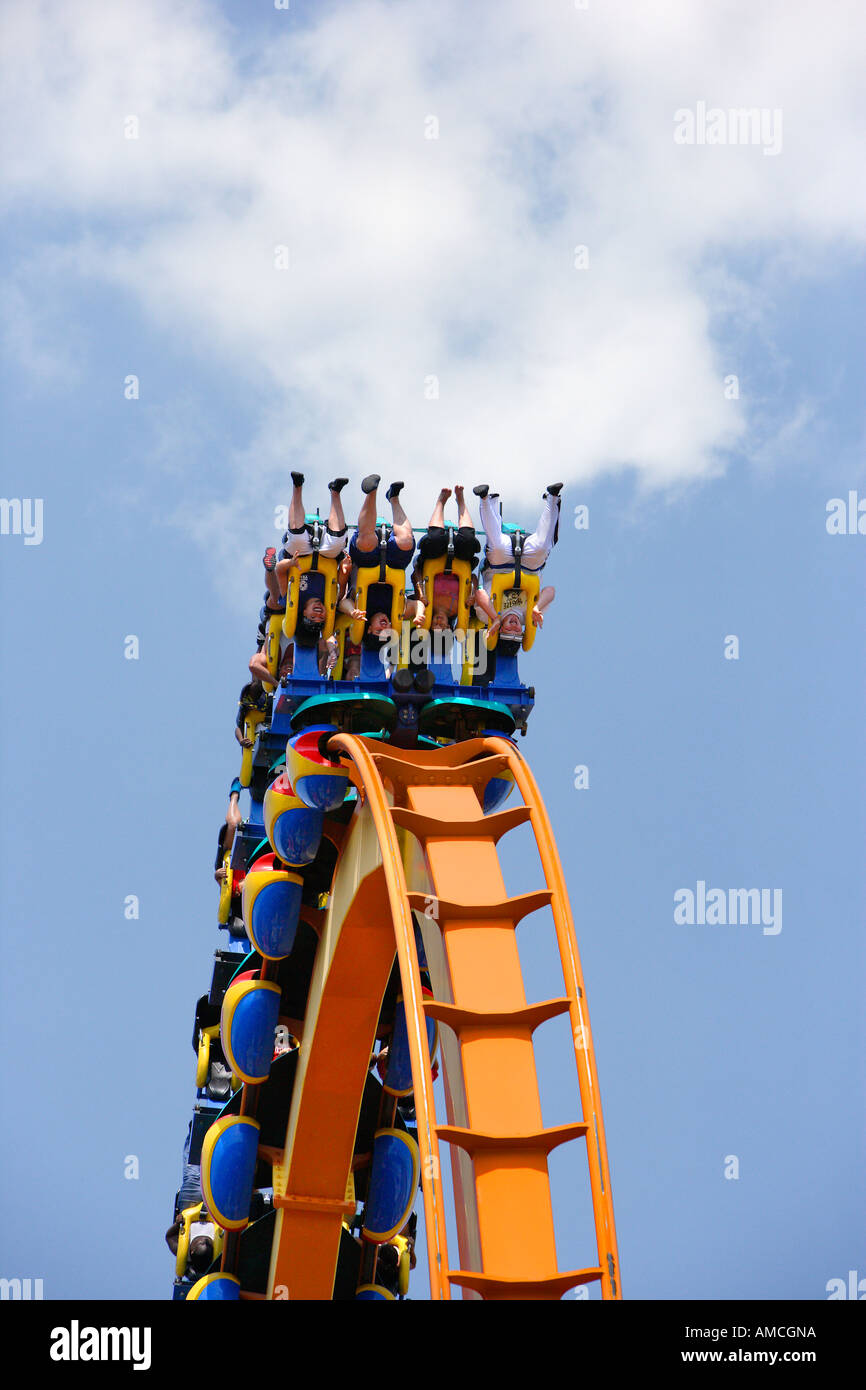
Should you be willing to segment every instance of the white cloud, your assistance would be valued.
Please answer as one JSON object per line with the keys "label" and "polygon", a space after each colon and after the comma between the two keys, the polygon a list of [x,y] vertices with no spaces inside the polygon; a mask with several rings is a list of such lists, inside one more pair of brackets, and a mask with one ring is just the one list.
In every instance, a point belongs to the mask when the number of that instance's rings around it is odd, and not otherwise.
{"label": "white cloud", "polygon": [[[256,487],[300,457],[321,488],[334,472],[406,477],[415,516],[423,521],[440,481],[495,481],[506,497],[529,504],[548,480],[582,481],[630,467],[645,486],[662,487],[716,474],[730,448],[749,439],[744,403],[724,399],[722,378],[732,368],[713,337],[714,316],[747,298],[724,259],[760,247],[818,273],[825,259],[863,245],[866,186],[857,176],[866,106],[861,77],[865,21],[854,3],[817,8],[807,0],[643,3],[498,3],[393,5],[364,0],[310,15],[309,27],[285,29],[233,31],[213,5],[187,0],[57,4],[7,3],[0,18],[8,188],[20,212],[32,209],[35,238],[43,210],[75,215],[72,262],[78,274],[130,290],[159,328],[269,392],[269,408],[238,466],[236,533],[262,513]],[[782,109],[783,150],[769,159],[758,147],[680,147],[673,141],[674,111],[697,104]],[[274,247],[289,246],[290,269],[274,269]],[[575,245],[589,247],[589,268],[574,269]],[[139,117],[139,139],[124,139],[124,118]],[[439,398],[425,398],[425,378],[438,377]],[[424,139],[429,115],[439,121],[439,139]]]}

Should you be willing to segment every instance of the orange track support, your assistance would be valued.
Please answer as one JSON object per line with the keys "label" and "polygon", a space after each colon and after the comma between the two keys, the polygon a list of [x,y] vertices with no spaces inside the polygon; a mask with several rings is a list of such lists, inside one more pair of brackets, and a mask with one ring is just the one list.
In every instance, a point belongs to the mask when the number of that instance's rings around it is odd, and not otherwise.
{"label": "orange track support", "polygon": [[269,1296],[309,1299],[331,1299],[343,1217],[354,1217],[355,1205],[346,1195],[361,1101],[383,995],[393,963],[394,945],[383,873],[379,868],[360,882],[335,933],[325,929],[320,945],[304,1028],[296,1082],[282,1162],[274,1166],[274,1204],[277,1209],[277,1224],[272,1254]]}
{"label": "orange track support", "polygon": [[[283,1160],[273,1170],[278,1222],[272,1256],[269,1297],[330,1298],[354,1136],[381,1001],[396,946],[408,1026],[417,1118],[432,1299],[448,1299],[453,1283],[471,1297],[495,1299],[554,1299],[578,1284],[600,1279],[603,1299],[621,1298],[612,1203],[597,1078],[583,984],[567,895],[547,816],[530,773],[513,744],[502,738],[475,739],[434,751],[406,751],[349,734],[334,734],[328,746],[346,758],[363,801],[342,844],[309,1001]],[[598,1250],[597,1264],[563,1273],[557,1265],[547,1157],[553,1146],[586,1139]],[[545,1019],[570,1014],[583,1113],[572,1125],[543,1129],[531,1034]],[[551,905],[566,985],[560,999],[527,1003],[514,931],[523,916]],[[496,843],[515,825],[528,822],[535,834],[547,888],[511,899],[505,890]],[[449,1123],[436,1123],[425,1014],[449,1026],[458,1041],[442,1047]],[[449,1269],[439,1154],[440,1141],[451,1147],[461,1267]],[[484,816],[481,799],[487,780],[510,770],[526,804]],[[415,912],[423,932],[436,999],[423,1000],[415,942]]]}

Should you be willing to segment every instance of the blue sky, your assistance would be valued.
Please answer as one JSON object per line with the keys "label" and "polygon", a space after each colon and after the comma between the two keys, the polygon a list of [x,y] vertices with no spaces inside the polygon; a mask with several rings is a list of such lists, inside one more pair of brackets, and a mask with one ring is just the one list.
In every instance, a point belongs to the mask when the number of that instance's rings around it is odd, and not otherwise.
{"label": "blue sky", "polygon": [[[231,728],[258,617],[263,552],[292,467],[303,466],[321,500],[332,475],[404,477],[412,521],[424,522],[439,482],[498,482],[514,519],[532,520],[545,483],[564,478],[564,516],[587,503],[589,530],[564,526],[548,573],[559,597],[522,672],[538,693],[525,750],[551,812],[573,904],[596,1044],[626,1296],[824,1299],[827,1280],[866,1270],[863,1240],[863,535],[828,535],[827,501],[865,490],[862,193],[849,156],[864,110],[853,76],[864,20],[843,4],[825,23],[807,5],[767,6],[739,63],[748,6],[721,3],[707,17],[675,4],[649,26],[644,5],[594,5],[590,13],[480,5],[472,26],[460,9],[365,5],[316,8],[149,3],[106,11],[83,0],[58,17],[41,5],[9,4],[1,21],[31,95],[8,74],[20,117],[2,248],[6,332],[2,394],[3,496],[44,499],[43,543],[0,535],[4,894],[1,1020],[10,1124],[1,1142],[4,1277],[43,1277],[46,1297],[167,1297],[173,1266],[161,1238],[169,1221],[193,1090],[192,1017],[216,944],[213,844],[238,761]],[[783,108],[783,151],[674,146],[673,110],[698,102]],[[783,930],[674,923],[674,893],[701,880],[714,887],[782,889]],[[561,1268],[589,1262],[585,1184],[571,1145],[554,1156]],[[537,1034],[546,1122],[575,1119],[576,1090],[555,1022]],[[529,998],[559,993],[540,920],[519,930]],[[530,854],[508,861],[513,892],[539,886]],[[272,248],[286,239],[292,256],[288,282],[272,269]],[[140,140],[123,141],[122,120],[139,112]],[[120,1233],[136,1241],[133,1265],[118,1260]],[[140,920],[124,920],[124,897],[140,896]],[[123,659],[127,634],[140,638],[140,660]],[[589,269],[573,269],[576,244],[589,245]],[[429,113],[440,117],[439,141],[423,138]],[[569,49],[563,25],[589,20]],[[575,765],[589,768],[589,788],[574,789]],[[128,374],[139,377],[139,399],[123,398]],[[739,637],[739,660],[724,659],[727,636]]]}

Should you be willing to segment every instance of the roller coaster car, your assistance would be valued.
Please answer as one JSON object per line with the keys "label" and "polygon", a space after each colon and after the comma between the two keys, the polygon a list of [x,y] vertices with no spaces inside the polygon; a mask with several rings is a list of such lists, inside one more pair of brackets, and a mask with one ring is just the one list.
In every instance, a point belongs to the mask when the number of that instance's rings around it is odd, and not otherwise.
{"label": "roller coaster car", "polygon": [[[409,1038],[402,994],[397,996],[394,1020],[388,1044],[387,1065],[383,1079],[383,1088],[386,1093],[397,1098],[398,1102],[412,1096],[413,1092]],[[430,1018],[426,1020],[430,1058],[435,1061],[438,1044],[438,1024],[435,1019]],[[431,989],[422,987],[422,993],[427,999],[432,998]]]}
{"label": "roller coaster car", "polygon": [[[239,1254],[236,1274],[245,1295],[257,1294],[264,1298],[267,1292],[270,1259],[277,1213],[273,1207],[269,1207],[259,1216],[252,1215],[249,1226],[239,1236]],[[254,1194],[253,1202],[258,1194]]]}
{"label": "roller coaster car", "polygon": [[[244,821],[236,831],[232,845],[230,862],[233,874],[233,888],[236,893],[240,891],[244,877],[250,865],[262,852],[262,846],[265,835],[263,824]],[[265,769],[266,787],[274,780],[273,774]]]}
{"label": "roller coaster car", "polygon": [[310,697],[295,710],[291,718],[292,731],[297,733],[311,726],[332,724],[344,732],[369,735],[383,731],[390,732],[397,723],[397,710],[394,701],[387,696],[361,691],[329,694]]}
{"label": "roller coaster car", "polygon": [[[176,1258],[176,1275],[180,1280],[186,1275],[191,1240],[198,1234],[207,1234],[212,1241],[215,1260],[221,1255],[225,1233],[213,1224],[204,1210],[203,1201],[181,1211],[178,1220],[178,1242]],[[197,1232],[196,1227],[202,1228]]]}
{"label": "roller coaster car", "polygon": [[232,1070],[245,1084],[256,1085],[267,1079],[274,1051],[274,1037],[278,1020],[281,991],[279,985],[271,981],[252,978],[244,979],[236,978],[226,992],[221,1009],[220,1036],[223,1051]]}
{"label": "roller coaster car", "polygon": [[[235,1237],[239,1251],[235,1275],[222,1276],[220,1258],[224,1241],[224,1232],[218,1229],[218,1240],[215,1244],[215,1258],[205,1275],[191,1288],[186,1285],[188,1300],[238,1299],[242,1288],[245,1297],[251,1294],[265,1295],[267,1288],[269,1264],[276,1214],[274,1208],[263,1194],[254,1191],[251,1202],[249,1225]],[[233,1281],[221,1290],[219,1282]]]}
{"label": "roller coaster car", "polygon": [[402,1230],[411,1213],[419,1183],[420,1159],[416,1140],[404,1129],[385,1127],[377,1130],[374,1136],[371,1162],[366,1194],[362,1240],[374,1244],[382,1244],[391,1240]]}
{"label": "roller coaster car", "polygon": [[[298,1050],[279,1055],[272,1061],[267,1078],[258,1088],[256,1118],[260,1128],[259,1145],[280,1149],[285,1141],[286,1118],[289,1112],[298,1064]],[[242,1092],[236,1091],[219,1113],[219,1118],[240,1114]]]}
{"label": "roller coaster car", "polygon": [[291,953],[294,942],[304,881],[301,875],[286,868],[277,868],[275,856],[271,853],[255,861],[245,879],[242,899],[243,915],[248,937],[258,952],[267,960],[281,960]]}
{"label": "roller coaster car", "polygon": [[233,884],[233,871],[230,863],[232,851],[228,850],[223,855],[222,867],[225,872],[225,877],[220,886],[220,893],[218,909],[218,924],[223,926],[228,923],[231,911],[231,904]]}
{"label": "roller coaster car", "polygon": [[231,1091],[231,1071],[220,1043],[219,1009],[215,1009],[205,994],[197,1003],[192,1042],[197,1057],[196,1072],[196,1089],[204,1091],[208,1099],[221,1102],[226,1100]]}
{"label": "roller coaster car", "polygon": [[220,1115],[220,1105],[206,1100],[198,1100],[195,1105],[193,1111],[188,1162],[194,1166],[200,1165],[201,1155],[204,1139],[209,1128]]}
{"label": "roller coaster car", "polygon": [[227,1115],[215,1121],[208,1130],[202,1146],[201,1177],[203,1198],[217,1224],[225,1230],[241,1230],[248,1224],[257,1159],[259,1125],[251,1116]]}
{"label": "roller coaster car", "polygon": [[211,983],[207,998],[207,1003],[215,1009],[209,1022],[213,1022],[218,1018],[223,997],[226,989],[239,968],[239,961],[243,961],[250,954],[248,945],[247,950],[242,954],[234,950],[230,951],[219,948],[214,954],[214,963]]}
{"label": "roller coaster car", "polygon": [[[272,614],[268,621],[266,636],[266,645],[265,652],[268,668],[273,678],[272,682],[263,682],[263,687],[268,693],[272,693],[276,688],[280,663],[280,642],[283,629],[284,613],[280,611]],[[246,786],[250,783],[243,783],[242,777],[242,784]]]}
{"label": "roller coaster car", "polygon": [[[366,1198],[375,1135],[379,1126],[385,1092],[381,1081],[374,1071],[370,1071],[366,1078],[360,1106],[354,1146],[352,1170],[356,1199],[362,1203]],[[408,1132],[408,1127],[400,1114],[396,1111],[393,1121],[393,1127]]]}
{"label": "roller coaster car", "polygon": [[[523,608],[525,617],[525,627],[521,646],[525,652],[533,646],[537,629],[532,617],[532,611],[538,600],[540,589],[540,575],[520,569],[514,569],[506,572],[495,574],[491,582],[490,599],[497,612],[504,615],[508,610]],[[499,630],[487,635],[488,650],[495,650],[499,639]]]}
{"label": "roller coaster car", "polygon": [[[251,709],[245,713],[243,725],[243,737],[252,743],[253,747],[243,749],[239,778],[242,788],[249,788],[252,776],[254,747],[259,726],[267,720],[267,715],[262,711]],[[270,663],[270,644],[268,648],[268,657],[269,669],[273,670],[275,678],[278,667],[279,647],[279,638],[277,634],[276,643],[277,663],[272,667]],[[280,619],[281,615],[276,613],[275,618]],[[269,634],[271,624],[269,622]]]}
{"label": "roller coaster car", "polygon": [[[326,639],[334,633],[339,588],[337,559],[321,556],[315,548],[312,554],[300,558],[298,565],[289,571],[286,600],[286,609],[282,621],[282,633],[289,640],[294,640],[298,617],[304,603],[313,598],[319,599],[325,607],[326,616],[321,635]],[[268,654],[270,667],[270,649]]]}
{"label": "roller coaster car", "polygon": [[419,728],[421,733],[439,740],[459,741],[486,733],[511,735],[515,728],[515,718],[505,705],[495,702],[475,700],[467,697],[447,697],[432,700],[421,709],[419,717]]}
{"label": "roller coaster car", "polygon": [[[456,627],[463,632],[468,631],[470,622],[472,577],[473,566],[470,562],[456,558],[453,554],[453,539],[448,553],[434,559],[426,560],[421,567],[424,613],[421,627],[430,631],[437,593],[437,579],[443,575],[452,575],[458,580],[456,613],[448,615],[456,618]],[[453,590],[446,595],[449,601],[453,599]]]}
{"label": "roller coaster car", "polygon": [[[355,600],[356,608],[367,613],[384,610],[390,617],[390,627],[396,632],[400,632],[405,605],[405,571],[379,562],[372,566],[358,567]],[[349,640],[356,645],[360,645],[364,639],[366,620],[357,618],[351,622]]]}
{"label": "roller coaster car", "polygon": [[341,806],[348,786],[348,769],[334,762],[319,747],[322,733],[329,734],[337,730],[333,724],[312,726],[289,738],[286,749],[286,772],[296,793],[307,806],[329,813]]}
{"label": "roller coaster car", "polygon": [[411,1242],[405,1236],[397,1235],[380,1247],[377,1263],[376,1275],[377,1283],[394,1296],[398,1295],[402,1297],[408,1294],[412,1252]]}
{"label": "roller coaster car", "polygon": [[[281,773],[267,788],[263,802],[264,827],[272,849],[286,865],[296,869],[312,863],[318,853],[323,829],[323,812],[309,806],[295,794],[284,768]],[[245,920],[249,926],[245,905]]]}

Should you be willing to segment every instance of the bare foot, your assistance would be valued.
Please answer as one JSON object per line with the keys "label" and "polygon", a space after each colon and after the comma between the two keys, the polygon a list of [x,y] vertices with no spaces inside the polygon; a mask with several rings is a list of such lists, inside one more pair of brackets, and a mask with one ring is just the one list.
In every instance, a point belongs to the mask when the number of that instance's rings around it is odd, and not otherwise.
{"label": "bare foot", "polygon": [[442,488],[440,491],[439,498],[438,500],[444,504],[451,496],[451,488]]}

